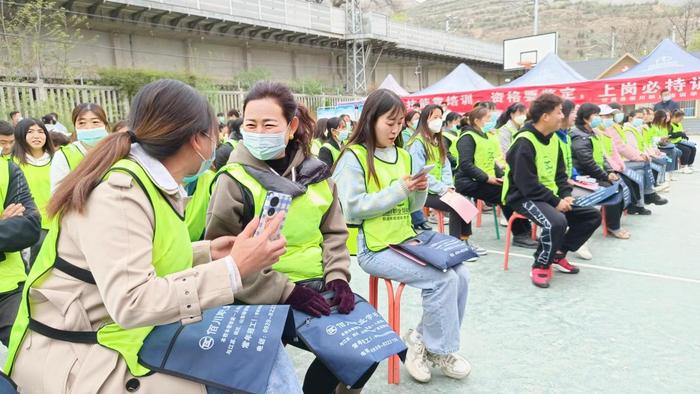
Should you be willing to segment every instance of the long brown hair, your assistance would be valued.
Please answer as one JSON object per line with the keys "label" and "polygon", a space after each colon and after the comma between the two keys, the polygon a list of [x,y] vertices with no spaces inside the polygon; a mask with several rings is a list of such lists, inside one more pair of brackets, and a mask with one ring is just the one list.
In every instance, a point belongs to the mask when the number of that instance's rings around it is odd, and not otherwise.
{"label": "long brown hair", "polygon": [[[387,113],[391,116],[396,116],[400,124],[405,113],[405,107],[399,96],[395,93],[386,89],[377,89],[368,96],[365,102],[359,119],[353,130],[348,142],[341,152],[341,157],[349,147],[356,144],[363,145],[367,150],[367,165],[370,178],[374,181],[377,186],[381,187],[374,165],[374,154],[376,147],[376,141],[375,126],[379,118]],[[340,157],[336,162],[340,162]]]}
{"label": "long brown hair", "polygon": [[[173,155],[194,136],[199,133],[210,135],[217,132],[214,112],[205,98],[190,86],[178,81],[165,79],[146,84],[134,97],[129,115],[128,126],[146,153],[158,160],[163,160]],[[47,208],[50,217],[74,211],[83,212],[88,198],[95,187],[99,184],[106,173],[116,162],[128,156],[132,142],[130,133],[112,133],[99,142],[78,166],[59,185]]]}
{"label": "long brown hair", "polygon": [[316,122],[310,112],[302,103],[298,103],[297,108],[296,115],[299,120],[299,124],[297,132],[295,133],[294,140],[297,140],[304,154],[304,157],[311,157],[311,143],[316,126]]}
{"label": "long brown hair", "polygon": [[[419,124],[411,139],[411,141],[415,140],[416,136],[420,135],[430,144],[438,147],[440,157],[439,158],[439,163],[443,164],[447,156],[447,151],[443,137],[442,131],[434,134],[429,128],[428,123],[428,119],[436,109],[442,114],[443,109],[437,105],[427,105],[421,112],[419,120]],[[427,159],[429,161],[437,160],[438,158],[433,157],[432,151],[428,146],[424,146]]]}

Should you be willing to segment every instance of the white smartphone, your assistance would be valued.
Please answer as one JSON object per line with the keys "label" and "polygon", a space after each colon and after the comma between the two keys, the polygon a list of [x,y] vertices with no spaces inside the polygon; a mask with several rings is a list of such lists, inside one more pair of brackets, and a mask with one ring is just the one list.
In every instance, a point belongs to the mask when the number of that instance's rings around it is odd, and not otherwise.
{"label": "white smartphone", "polygon": [[[285,194],[271,191],[267,193],[260,217],[260,221],[255,233],[255,236],[259,236],[265,229],[275,214],[281,213],[285,213],[285,219],[292,201],[292,196]],[[280,233],[284,224],[284,220],[280,225],[279,230],[269,239],[275,240],[280,238]]]}
{"label": "white smartphone", "polygon": [[435,164],[429,164],[431,165],[426,165],[419,171],[415,174],[412,175],[412,179],[414,179],[423,175],[425,175],[431,172],[435,166]]}

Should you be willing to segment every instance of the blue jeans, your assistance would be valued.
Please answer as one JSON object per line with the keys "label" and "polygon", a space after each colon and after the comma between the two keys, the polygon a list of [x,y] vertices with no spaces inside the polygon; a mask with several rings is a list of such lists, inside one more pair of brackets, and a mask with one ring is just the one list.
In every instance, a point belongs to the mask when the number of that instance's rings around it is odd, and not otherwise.
{"label": "blue jeans", "polygon": [[[640,189],[640,194],[645,195],[654,194],[654,179],[652,171],[649,163],[644,161],[625,161],[625,166],[641,175],[642,180],[642,184],[638,185]],[[640,207],[644,207],[644,198],[639,198],[641,199],[635,204]]]}
{"label": "blue jeans", "polygon": [[270,374],[267,388],[265,392],[267,394],[276,394],[280,393],[289,394],[301,394],[302,390],[301,386],[297,378],[295,370],[290,358],[281,343]]}
{"label": "blue jeans", "polygon": [[427,222],[422,209],[411,213],[412,226],[416,226],[421,225]]}
{"label": "blue jeans", "polygon": [[671,162],[667,161],[667,165],[666,170],[669,171],[673,171],[677,170],[678,159],[682,156],[682,151],[674,146],[672,143],[660,148],[660,150],[666,154],[671,160]]}
{"label": "blue jeans", "polygon": [[460,348],[460,330],[465,312],[468,294],[469,276],[469,270],[463,263],[444,272],[430,266],[422,266],[405,258],[389,249],[378,252],[373,252],[367,249],[362,231],[358,237],[358,262],[362,269],[370,275],[405,283],[409,286],[421,289],[423,312],[421,320],[416,329],[422,337],[428,351],[435,354],[447,354],[456,353]]}

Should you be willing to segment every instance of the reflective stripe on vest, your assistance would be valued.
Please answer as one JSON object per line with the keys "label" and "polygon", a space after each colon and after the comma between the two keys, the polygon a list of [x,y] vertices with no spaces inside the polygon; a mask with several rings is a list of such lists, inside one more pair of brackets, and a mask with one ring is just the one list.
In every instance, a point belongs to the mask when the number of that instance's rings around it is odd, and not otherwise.
{"label": "reflective stripe on vest", "polygon": [[324,148],[328,149],[330,152],[334,163],[336,162],[341,152],[341,151],[334,146],[329,142],[325,142],[322,146]]}
{"label": "reflective stripe on vest", "polygon": [[[6,252],[0,251],[0,293],[9,292],[18,288],[18,285],[26,280],[25,267],[19,251],[15,252]],[[10,160],[0,160],[0,215],[2,215],[5,206],[7,202],[6,200],[10,182]]]}
{"label": "reflective stripe on vest", "polygon": [[198,241],[203,238],[206,222],[206,215],[211,195],[210,192],[210,187],[216,175],[214,171],[208,170],[198,177],[195,188],[190,200],[186,206],[185,213],[185,222],[187,226],[191,241]]}
{"label": "reflective stripe on vest", "polygon": [[[129,174],[142,189],[151,203],[154,214],[154,229],[152,253],[152,262],[157,276],[161,277],[192,268],[192,247],[184,221],[161,193],[140,165],[128,159],[123,159],[116,163],[104,177],[106,180],[114,171]],[[5,369],[10,376],[12,366],[28,328],[31,315],[29,293],[30,288],[40,288],[43,281],[54,267],[57,256],[56,248],[60,229],[60,217],[53,217],[44,245],[51,245],[55,247],[43,247],[40,252],[28,277],[25,287],[17,318],[11,332],[8,358]],[[112,322],[100,328],[96,333],[97,343],[118,352],[126,363],[131,374],[135,376],[143,376],[151,371],[138,363],[138,353],[144,340],[153,328],[149,326],[131,329],[125,329]],[[40,321],[42,316],[36,316],[36,320]],[[77,333],[89,333],[91,331],[81,331]]]}
{"label": "reflective stripe on vest", "polygon": [[[547,146],[540,142],[532,132],[527,130],[523,130],[515,137],[514,142],[520,138],[524,138],[530,141],[535,150],[535,165],[538,176],[539,182],[556,195],[558,194],[558,187],[556,183],[556,174],[558,163],[558,158],[560,149],[557,141],[552,142],[552,138],[559,138],[553,135],[550,139],[550,142]],[[509,190],[509,169],[506,169],[506,173],[504,177],[504,183],[502,191],[502,201],[505,202],[507,194]]]}
{"label": "reflective stripe on vest", "polygon": [[[682,124],[672,123],[671,124],[672,132],[675,133],[680,132],[684,132],[684,128]],[[675,138],[669,140],[669,141],[674,144],[679,143],[682,139],[682,137],[677,137]]]}
{"label": "reflective stripe on vest", "polygon": [[[438,182],[442,182],[442,170],[444,165],[444,161],[440,160],[440,151],[439,147],[434,145],[424,139],[426,138],[419,134],[410,140],[408,146],[418,141],[423,145],[424,150],[426,154],[426,165],[435,164],[434,168],[428,173],[433,176]],[[410,168],[409,173],[410,175]]]}
{"label": "reflective stripe on vest", "polygon": [[61,147],[60,149],[64,155],[66,159],[70,171],[76,170],[75,169],[85,157],[81,150],[76,144],[78,142]]}
{"label": "reflective stripe on vest", "polygon": [[565,162],[567,175],[570,180],[573,175],[572,148],[571,150],[571,138],[567,133],[566,137],[566,141],[562,140],[558,135],[554,136],[558,139],[560,146],[561,151]]}
{"label": "reflective stripe on vest", "polygon": [[[389,245],[399,244],[416,235],[412,226],[409,198],[406,198],[389,211],[380,216],[370,219],[365,219],[362,224],[363,231],[366,245],[369,250],[376,252],[386,249]],[[400,182],[402,177],[411,173],[411,155],[403,149],[396,147],[396,162],[388,163],[374,156],[374,168],[380,185],[375,182],[374,178],[370,177],[368,163],[368,153],[365,147],[361,145],[352,145],[349,149],[356,157],[363,168],[365,188],[368,194],[376,193],[396,182]]]}
{"label": "reflective stripe on vest", "polygon": [[[320,229],[324,217],[333,202],[333,196],[327,179],[317,183],[308,185],[306,193],[294,198],[287,214],[282,232],[287,241],[287,251],[272,268],[276,271],[286,274],[291,282],[297,282],[302,280],[322,278],[324,274],[322,250],[323,236]],[[256,217],[260,215],[268,191],[257,180],[247,173],[244,167],[238,163],[231,163],[221,168],[220,173],[226,173],[251,192],[254,200]]]}
{"label": "reflective stripe on vest", "polygon": [[475,142],[474,161],[474,165],[491,177],[496,177],[495,164],[497,160],[500,147],[493,144],[494,136],[486,132],[485,137],[471,130],[465,134],[471,136]]}
{"label": "reflective stripe on vest", "polygon": [[51,161],[41,166],[37,166],[29,163],[21,164],[17,158],[13,158],[15,162],[22,171],[25,177],[33,199],[41,216],[41,228],[45,230],[49,229],[49,220],[46,211],[47,206],[51,196],[51,184],[50,175]]}

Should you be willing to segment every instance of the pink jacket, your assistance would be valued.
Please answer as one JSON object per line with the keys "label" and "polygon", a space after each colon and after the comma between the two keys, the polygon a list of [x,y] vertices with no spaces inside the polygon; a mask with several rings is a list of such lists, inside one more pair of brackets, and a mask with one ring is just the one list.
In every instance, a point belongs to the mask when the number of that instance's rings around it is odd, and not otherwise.
{"label": "pink jacket", "polygon": [[614,128],[609,128],[611,129],[606,130],[606,134],[613,139],[613,145],[619,152],[625,160],[630,161],[644,161],[644,160],[638,148],[636,143],[636,139],[635,135],[631,132],[624,132],[626,137],[627,143],[622,140],[620,136]]}
{"label": "pink jacket", "polygon": [[610,128],[605,129],[604,134],[612,139],[613,142],[612,147],[612,153],[608,155],[607,153],[605,156],[611,167],[617,172],[623,172],[625,167],[624,160],[621,155],[618,148],[619,144],[624,146],[619,136],[614,128],[610,127]]}

